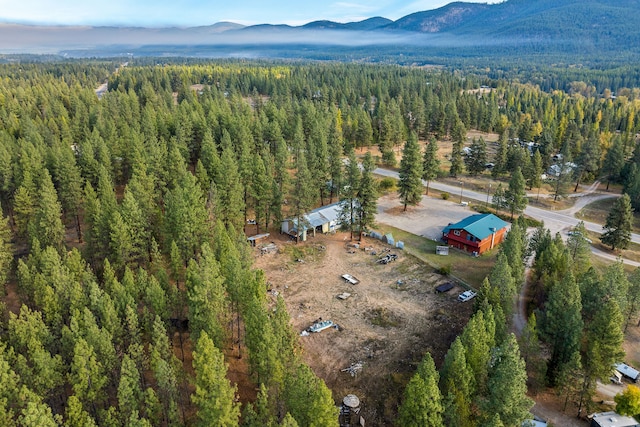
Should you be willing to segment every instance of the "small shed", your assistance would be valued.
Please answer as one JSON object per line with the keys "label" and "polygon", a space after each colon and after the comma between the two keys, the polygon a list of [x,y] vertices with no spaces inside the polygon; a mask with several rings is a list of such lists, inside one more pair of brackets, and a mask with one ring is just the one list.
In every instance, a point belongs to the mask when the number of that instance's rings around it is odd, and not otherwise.
{"label": "small shed", "polygon": [[436,246],[436,254],[438,255],[442,255],[444,256],[449,255],[449,246]]}
{"label": "small shed", "polygon": [[247,239],[249,243],[252,247],[255,247],[258,242],[269,237],[271,233],[262,233],[264,234],[260,234],[248,237]]}

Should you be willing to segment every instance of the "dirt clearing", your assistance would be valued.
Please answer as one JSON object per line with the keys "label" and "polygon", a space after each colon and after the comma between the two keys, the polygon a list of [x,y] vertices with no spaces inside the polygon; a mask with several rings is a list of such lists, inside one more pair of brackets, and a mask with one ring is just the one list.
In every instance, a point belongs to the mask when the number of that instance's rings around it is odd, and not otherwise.
{"label": "dirt clearing", "polygon": [[[348,233],[339,233],[334,235],[318,236],[298,245],[280,236],[272,236],[279,249],[277,253],[260,256],[257,248],[255,266],[264,270],[272,289],[272,294],[278,293],[284,297],[295,330],[299,333],[319,319],[331,320],[340,327],[300,337],[304,359],[332,390],[335,401],[340,402],[345,395],[351,393],[358,395],[363,403],[363,414],[368,426],[392,425],[406,383],[427,350],[431,352],[439,368],[450,344],[466,324],[471,313],[472,303],[457,303],[456,296],[463,289],[457,286],[446,294],[434,294],[434,287],[448,281],[417,259],[372,239],[365,238],[357,248],[349,244]],[[385,265],[377,263],[377,259],[389,253],[399,254],[398,259]],[[341,370],[362,362],[362,368],[353,375]],[[351,285],[342,278],[342,274],[350,274],[359,280],[359,284]],[[342,301],[336,297],[345,292],[352,295]]]}

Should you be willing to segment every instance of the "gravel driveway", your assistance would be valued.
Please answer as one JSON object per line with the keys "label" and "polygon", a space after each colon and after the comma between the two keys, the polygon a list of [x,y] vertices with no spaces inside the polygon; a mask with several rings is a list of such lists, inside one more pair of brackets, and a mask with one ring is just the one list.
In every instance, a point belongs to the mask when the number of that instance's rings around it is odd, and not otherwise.
{"label": "gravel driveway", "polygon": [[447,200],[423,195],[421,203],[414,207],[408,207],[406,213],[396,193],[378,199],[378,211],[376,217],[376,221],[389,225],[414,234],[435,240],[439,240],[442,236],[442,230],[450,223],[455,223],[473,214],[478,214],[467,206],[460,206],[459,197]]}

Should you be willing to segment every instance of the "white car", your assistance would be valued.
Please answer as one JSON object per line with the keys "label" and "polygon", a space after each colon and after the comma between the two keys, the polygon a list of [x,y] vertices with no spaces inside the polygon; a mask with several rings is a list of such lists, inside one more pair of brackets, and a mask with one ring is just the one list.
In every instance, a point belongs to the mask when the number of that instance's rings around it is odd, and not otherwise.
{"label": "white car", "polygon": [[582,237],[582,238],[590,244],[594,243],[592,241],[592,240],[583,235],[581,232],[572,230],[567,232],[567,233],[569,236],[573,236],[573,235]]}
{"label": "white car", "polygon": [[470,290],[466,290],[468,291],[465,291],[458,296],[458,301],[463,302],[467,301],[475,297],[478,294],[475,292]]}

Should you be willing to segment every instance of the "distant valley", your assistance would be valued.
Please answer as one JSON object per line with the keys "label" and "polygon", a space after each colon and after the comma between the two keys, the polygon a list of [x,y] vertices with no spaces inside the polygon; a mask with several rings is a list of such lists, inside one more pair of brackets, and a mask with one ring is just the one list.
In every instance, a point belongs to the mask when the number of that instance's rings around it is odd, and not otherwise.
{"label": "distant valley", "polygon": [[[81,26],[33,26],[10,23],[0,23],[0,54],[57,54],[74,57],[135,55],[147,56],[240,57],[331,59],[406,62],[429,62],[428,58],[475,58],[495,56],[517,58],[524,56],[575,58],[576,62],[592,59],[614,61],[626,61],[640,56],[640,30],[635,23],[640,22],[640,0],[623,0],[614,2],[603,0],[510,0],[496,4],[454,2],[438,9],[410,14],[394,21],[381,17],[374,17],[358,22],[341,23],[329,21],[314,21],[298,27],[267,24],[248,26],[227,22],[216,23],[210,26],[183,28],[99,27]],[[372,55],[372,46],[377,47]]]}

